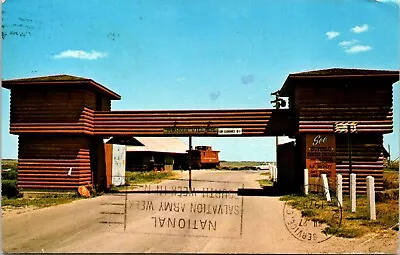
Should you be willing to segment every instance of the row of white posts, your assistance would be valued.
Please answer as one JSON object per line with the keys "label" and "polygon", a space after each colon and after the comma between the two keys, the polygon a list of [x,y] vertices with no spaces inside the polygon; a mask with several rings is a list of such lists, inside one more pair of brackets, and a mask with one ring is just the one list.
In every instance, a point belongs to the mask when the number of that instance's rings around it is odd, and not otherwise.
{"label": "row of white posts", "polygon": [[[366,177],[367,189],[367,203],[370,220],[376,220],[375,192],[374,182],[374,178],[371,176]],[[356,212],[356,174],[352,173],[350,176],[350,194],[351,208],[351,212]],[[342,175],[337,173],[336,180],[336,194],[338,201],[338,205],[342,207],[343,199],[343,194]],[[328,180],[327,179],[326,174],[321,174],[322,185],[324,189],[324,193],[326,197],[327,201],[331,201],[331,198],[329,192]],[[308,169],[304,169],[304,194],[308,195],[309,191],[308,174]]]}

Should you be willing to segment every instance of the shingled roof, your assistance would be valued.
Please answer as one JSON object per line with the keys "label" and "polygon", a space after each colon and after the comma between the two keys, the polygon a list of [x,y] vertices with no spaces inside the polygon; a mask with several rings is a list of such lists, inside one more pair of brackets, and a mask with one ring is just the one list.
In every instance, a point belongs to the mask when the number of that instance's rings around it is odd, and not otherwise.
{"label": "shingled roof", "polygon": [[144,145],[142,146],[128,146],[126,151],[143,152],[160,152],[167,153],[186,154],[187,146],[184,142],[177,138],[171,137],[134,137],[137,141]]}
{"label": "shingled roof", "polygon": [[393,82],[399,81],[400,72],[397,70],[384,70],[362,69],[335,68],[328,69],[314,70],[289,74],[287,78],[280,91],[280,96],[288,96],[288,93],[292,88],[294,84],[294,80],[299,79],[327,79],[340,78],[375,77],[386,77],[393,78]]}
{"label": "shingled roof", "polygon": [[31,88],[31,86],[76,86],[89,85],[89,87],[102,94],[108,98],[112,100],[117,100],[122,99],[120,95],[112,91],[100,84],[91,79],[75,76],[63,74],[58,75],[54,75],[35,77],[14,79],[8,80],[2,80],[2,87],[9,89],[12,89],[22,87],[27,88]]}
{"label": "shingled roof", "polygon": [[328,69],[314,70],[290,74],[289,76],[293,77],[300,76],[338,76],[359,75],[375,75],[382,74],[389,75],[393,74],[395,75],[399,75],[399,71],[391,70],[380,70],[360,69],[356,69],[336,68],[332,68]]}
{"label": "shingled roof", "polygon": [[35,82],[42,81],[40,82],[59,81],[87,81],[91,79],[76,76],[61,74],[59,75],[54,75],[46,76],[34,77],[15,79],[10,80],[6,80],[4,81],[23,82]]}

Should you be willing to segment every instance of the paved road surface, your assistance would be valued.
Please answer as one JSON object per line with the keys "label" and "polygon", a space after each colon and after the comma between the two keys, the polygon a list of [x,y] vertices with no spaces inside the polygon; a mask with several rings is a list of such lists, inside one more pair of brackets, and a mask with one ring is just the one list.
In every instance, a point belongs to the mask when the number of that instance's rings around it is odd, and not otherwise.
{"label": "paved road surface", "polygon": [[[279,201],[279,197],[263,197],[249,196],[243,197],[231,194],[154,194],[142,193],[144,194],[109,195],[78,201],[68,204],[16,214],[6,214],[2,220],[2,252],[167,252],[171,253],[186,252],[247,253],[312,253],[329,252],[333,253],[350,252],[388,252],[395,253],[397,249],[397,235],[395,231],[376,236],[367,236],[361,239],[344,239],[334,237],[320,243],[300,241],[290,234],[284,224],[283,215],[284,202]],[[234,190],[243,186],[247,188],[259,188],[257,180],[266,177],[255,171],[200,171],[193,171],[193,188],[200,191],[209,189]],[[169,180],[156,185],[142,187],[143,190],[151,189],[184,190],[188,182],[181,180]],[[187,173],[183,172],[181,178],[186,179]]]}

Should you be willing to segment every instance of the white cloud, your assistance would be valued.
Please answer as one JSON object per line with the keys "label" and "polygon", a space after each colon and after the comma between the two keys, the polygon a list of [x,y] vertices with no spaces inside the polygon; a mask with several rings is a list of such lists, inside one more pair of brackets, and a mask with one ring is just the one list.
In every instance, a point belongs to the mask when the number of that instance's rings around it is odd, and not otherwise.
{"label": "white cloud", "polygon": [[69,58],[73,58],[89,60],[95,60],[97,59],[106,57],[108,54],[106,53],[100,52],[93,50],[90,52],[88,52],[80,50],[66,50],[54,56],[53,58],[58,59]]}
{"label": "white cloud", "polygon": [[348,47],[358,43],[359,41],[354,39],[350,41],[343,41],[338,44],[343,47]]}
{"label": "white cloud", "polygon": [[376,0],[376,2],[387,3],[394,3],[398,5],[400,5],[400,0]]}
{"label": "white cloud", "polygon": [[367,31],[369,27],[367,24],[364,24],[360,26],[356,26],[352,28],[351,27],[351,31],[355,33],[361,33]]}
{"label": "white cloud", "polygon": [[340,33],[335,31],[330,31],[326,33],[327,36],[329,40],[334,38],[338,36],[339,34],[340,36]]}
{"label": "white cloud", "polygon": [[355,53],[368,51],[373,49],[371,48],[373,47],[369,46],[359,45],[355,45],[347,49],[346,50],[347,53]]}

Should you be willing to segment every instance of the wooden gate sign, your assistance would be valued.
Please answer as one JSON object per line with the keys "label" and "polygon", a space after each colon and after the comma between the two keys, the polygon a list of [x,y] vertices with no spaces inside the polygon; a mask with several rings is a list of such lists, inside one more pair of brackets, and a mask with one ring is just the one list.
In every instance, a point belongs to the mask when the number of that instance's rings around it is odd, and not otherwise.
{"label": "wooden gate sign", "polygon": [[321,174],[326,174],[328,178],[329,182],[329,187],[334,188],[336,180],[336,144],[335,135],[331,134],[307,134],[306,137],[306,167],[309,171],[309,183],[311,191],[317,191],[315,188],[321,185],[320,180]]}

